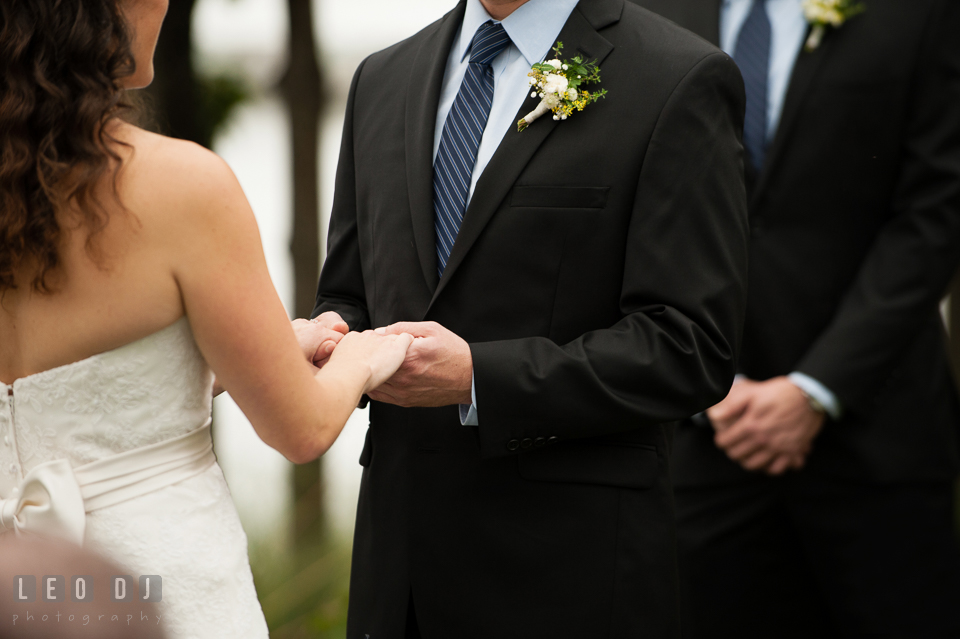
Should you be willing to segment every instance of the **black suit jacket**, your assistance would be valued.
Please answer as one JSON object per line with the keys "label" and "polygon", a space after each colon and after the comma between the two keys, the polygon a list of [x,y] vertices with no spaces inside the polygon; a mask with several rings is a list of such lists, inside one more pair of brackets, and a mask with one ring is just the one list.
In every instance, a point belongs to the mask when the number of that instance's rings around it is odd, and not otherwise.
{"label": "black suit jacket", "polygon": [[[798,370],[822,382],[838,396],[847,412],[839,423],[828,423],[815,444],[808,471],[878,482],[952,479],[958,470],[958,405],[948,365],[938,303],[960,259],[960,4],[952,0],[865,0],[866,12],[831,30],[815,53],[801,52],[791,79],[781,121],[762,173],[749,177],[751,241],[748,311],[740,369],[751,378],[764,379]],[[709,482],[746,477],[714,448],[709,432],[684,425],[677,436],[675,464],[677,484]],[[716,44],[721,0],[636,0]]]}
{"label": "black suit jacket", "polygon": [[[725,54],[657,16],[621,0],[582,0],[559,35],[567,52],[599,61],[608,97],[562,123],[545,116],[521,133],[512,126],[480,179],[442,279],[437,278],[432,191],[432,150],[436,114],[448,51],[462,21],[465,3],[412,38],[368,58],[356,73],[348,104],[330,231],[329,255],[322,271],[315,314],[335,310],[356,330],[402,321],[434,320],[469,341],[474,365],[480,427],[461,426],[457,407],[408,409],[372,402],[356,530],[348,638],[400,638],[411,592],[423,636],[489,639],[516,637],[678,636],[673,521],[667,462],[668,424],[705,408],[726,395],[735,372],[745,301],[747,225],[740,141],[744,97],[738,70]],[[529,98],[515,119],[536,106]]]}

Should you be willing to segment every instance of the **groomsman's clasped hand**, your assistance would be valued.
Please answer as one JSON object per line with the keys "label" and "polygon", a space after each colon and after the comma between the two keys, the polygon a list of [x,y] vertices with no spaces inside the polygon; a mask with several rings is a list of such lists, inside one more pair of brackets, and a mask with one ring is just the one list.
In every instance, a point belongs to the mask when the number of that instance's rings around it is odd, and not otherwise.
{"label": "groomsman's clasped hand", "polygon": [[772,475],[780,475],[789,470],[802,468],[816,438],[825,423],[825,413],[814,409],[802,391],[786,377],[782,376],[760,382],[744,378],[738,380],[724,400],[706,412],[715,431],[715,442],[731,459],[750,471],[762,471]]}

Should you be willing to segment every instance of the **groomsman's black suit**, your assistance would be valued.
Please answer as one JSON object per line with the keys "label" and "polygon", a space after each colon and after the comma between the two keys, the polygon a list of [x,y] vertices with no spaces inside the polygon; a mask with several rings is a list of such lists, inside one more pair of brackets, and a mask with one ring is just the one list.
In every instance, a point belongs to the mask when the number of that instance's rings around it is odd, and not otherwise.
{"label": "groomsman's black suit", "polygon": [[[402,638],[410,605],[426,639],[679,637],[674,518],[667,457],[669,425],[723,398],[733,380],[745,301],[747,234],[740,137],[744,97],[738,70],[725,53],[625,0],[582,0],[559,35],[567,54],[598,60],[608,97],[561,123],[544,116],[520,134],[512,126],[480,179],[442,279],[437,276],[432,189],[434,127],[446,59],[464,12],[464,3],[417,35],[367,59],[356,73],[349,98],[328,246],[314,315],[336,310],[356,331],[402,321],[434,320],[469,341],[474,365],[480,427],[461,426],[457,406],[408,410],[373,401],[365,449],[353,563],[348,638]],[[528,98],[516,120],[537,105]]]}
{"label": "groomsman's black suit", "polygon": [[[960,414],[937,305],[960,259],[960,3],[950,0],[865,0],[866,11],[828,33],[817,51],[799,53],[780,122],[762,171],[747,170],[751,236],[748,310],[739,371],[758,381],[800,370],[836,393],[846,412],[839,422],[827,422],[802,473],[781,481],[748,474],[715,447],[711,430],[684,423],[677,431],[673,458],[685,579],[689,576],[694,619],[690,637],[714,637],[735,629],[739,636],[805,636],[804,622],[827,620],[827,627],[893,632],[904,623],[920,636],[960,636],[960,607],[955,540],[951,538],[952,483],[958,474]],[[635,0],[717,44],[722,0]],[[937,628],[959,634],[924,634],[924,629]]]}

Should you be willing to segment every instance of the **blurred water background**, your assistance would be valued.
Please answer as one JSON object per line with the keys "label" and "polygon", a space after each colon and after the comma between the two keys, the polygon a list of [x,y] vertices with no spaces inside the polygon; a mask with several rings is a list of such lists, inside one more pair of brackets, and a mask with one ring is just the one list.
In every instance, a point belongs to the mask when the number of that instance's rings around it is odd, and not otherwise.
{"label": "blurred water background", "polygon": [[[367,425],[367,411],[356,411],[339,439],[320,464],[307,469],[307,478],[314,468],[319,476],[319,493],[306,491],[307,504],[298,504],[294,466],[260,441],[234,402],[226,394],[215,401],[215,446],[250,542],[251,559],[261,598],[274,637],[344,637],[349,560],[361,467],[357,463]],[[217,123],[210,144],[234,169],[257,215],[270,273],[291,316],[295,316],[293,259],[290,246],[293,229],[293,167],[290,118],[279,83],[288,65],[291,3],[280,0],[195,0],[190,31],[192,65],[200,78],[229,80],[236,89],[222,122]],[[330,208],[346,98],[353,73],[363,58],[419,31],[451,9],[456,0],[419,0],[410,4],[388,0],[313,0],[311,5],[316,54],[322,78],[318,160],[318,234],[323,247]],[[320,524],[305,535],[296,534],[297,508],[320,508]],[[157,78],[169,84],[177,78]]]}

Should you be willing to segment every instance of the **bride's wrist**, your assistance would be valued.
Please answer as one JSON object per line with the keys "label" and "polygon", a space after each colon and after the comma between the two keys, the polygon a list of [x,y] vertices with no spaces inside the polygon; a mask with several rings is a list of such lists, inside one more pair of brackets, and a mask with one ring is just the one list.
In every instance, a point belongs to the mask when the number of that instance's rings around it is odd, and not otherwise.
{"label": "bride's wrist", "polygon": [[335,357],[336,351],[324,367],[314,375],[318,377],[330,368],[326,374],[340,381],[345,387],[358,392],[358,399],[368,391],[374,376],[373,368],[371,364],[361,361],[353,361],[340,359]]}

